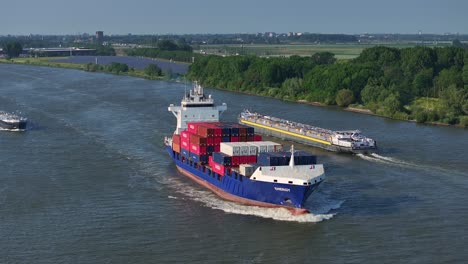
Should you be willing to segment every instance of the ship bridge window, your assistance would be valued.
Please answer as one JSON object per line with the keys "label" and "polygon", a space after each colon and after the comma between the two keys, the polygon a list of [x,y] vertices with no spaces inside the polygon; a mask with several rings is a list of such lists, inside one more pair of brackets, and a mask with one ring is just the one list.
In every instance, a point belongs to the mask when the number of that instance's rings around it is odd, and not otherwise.
{"label": "ship bridge window", "polygon": [[293,184],[293,181],[288,181],[289,184]]}
{"label": "ship bridge window", "polygon": [[303,185],[307,185],[307,182],[303,182]]}
{"label": "ship bridge window", "polygon": [[275,178],[274,180],[275,184],[277,181]]}

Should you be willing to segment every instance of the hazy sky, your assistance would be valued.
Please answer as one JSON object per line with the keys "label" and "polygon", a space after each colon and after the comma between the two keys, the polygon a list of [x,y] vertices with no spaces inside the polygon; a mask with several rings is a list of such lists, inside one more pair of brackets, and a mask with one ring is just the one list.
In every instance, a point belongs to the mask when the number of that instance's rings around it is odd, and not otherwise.
{"label": "hazy sky", "polygon": [[417,33],[419,29],[424,33],[458,33],[468,34],[468,0],[322,0],[232,0],[228,1],[216,0],[52,0],[2,0],[0,7],[0,35],[13,34],[60,34],[93,33],[98,30],[103,30],[105,34],[117,34],[214,33],[249,33],[273,31],[278,32],[348,33]]}

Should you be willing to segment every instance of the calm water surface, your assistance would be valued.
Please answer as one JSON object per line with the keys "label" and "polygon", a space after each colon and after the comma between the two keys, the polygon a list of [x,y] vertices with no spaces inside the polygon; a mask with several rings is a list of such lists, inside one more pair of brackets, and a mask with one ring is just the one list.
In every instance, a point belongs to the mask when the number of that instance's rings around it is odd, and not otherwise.
{"label": "calm water surface", "polygon": [[162,140],[174,130],[176,120],[166,109],[170,103],[178,104],[187,85],[70,70],[14,65],[0,65],[0,110],[20,111],[30,119],[29,130],[23,133],[0,131],[0,263],[325,263],[464,263],[468,257],[466,246],[468,242],[468,208],[466,196],[468,192],[468,131],[457,128],[428,126],[390,120],[331,109],[288,103],[270,99],[207,89],[218,102],[228,102],[228,110],[223,116],[223,120],[234,121],[237,114],[246,107],[263,113],[334,129],[360,129],[378,141],[382,151],[373,156],[342,155],[300,146],[295,147],[313,151],[325,165],[328,178],[315,194],[309,198],[307,206],[314,214],[292,218],[282,209],[258,209],[223,201],[179,174],[163,149]]}

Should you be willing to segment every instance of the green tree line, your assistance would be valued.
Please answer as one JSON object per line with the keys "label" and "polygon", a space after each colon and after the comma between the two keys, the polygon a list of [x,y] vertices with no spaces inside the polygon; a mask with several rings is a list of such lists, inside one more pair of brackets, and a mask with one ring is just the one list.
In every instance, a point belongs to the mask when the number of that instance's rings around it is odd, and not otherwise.
{"label": "green tree line", "polygon": [[194,57],[198,57],[198,54],[194,54],[191,46],[181,40],[177,42],[170,40],[165,39],[163,40],[157,40],[152,44],[157,47],[151,48],[138,48],[126,49],[125,52],[128,56],[137,56],[153,58],[159,58],[177,61],[191,63]]}
{"label": "green tree line", "polygon": [[[124,74],[122,75],[128,74],[134,76],[141,77],[149,79],[161,79],[164,75],[161,69],[155,64],[150,64],[142,70],[137,70],[131,67],[124,63],[113,62],[107,65],[102,65],[91,63],[86,64],[84,70],[91,72],[102,72],[111,73],[119,75]],[[171,76],[166,76],[169,77]]]}
{"label": "green tree line", "polygon": [[364,107],[379,115],[401,119],[415,119],[420,122],[426,121],[468,125],[468,53],[465,49],[458,47],[430,48],[422,46],[400,49],[378,46],[364,50],[356,59],[345,61],[336,61],[333,54],[327,52],[314,54],[310,57],[264,58],[249,56],[239,56],[225,57],[209,56],[197,58],[190,67],[188,77],[205,85],[235,91],[247,92],[287,100],[303,100],[331,105]]}

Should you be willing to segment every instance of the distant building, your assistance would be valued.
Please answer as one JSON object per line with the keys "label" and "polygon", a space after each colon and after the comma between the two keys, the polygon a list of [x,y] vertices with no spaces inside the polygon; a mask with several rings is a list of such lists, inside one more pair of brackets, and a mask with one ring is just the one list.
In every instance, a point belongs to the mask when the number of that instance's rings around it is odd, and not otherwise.
{"label": "distant building", "polygon": [[101,44],[103,43],[104,35],[103,36],[103,31],[96,31],[96,43]]}

